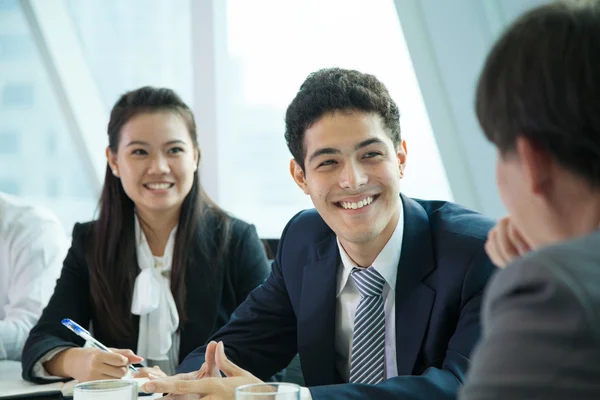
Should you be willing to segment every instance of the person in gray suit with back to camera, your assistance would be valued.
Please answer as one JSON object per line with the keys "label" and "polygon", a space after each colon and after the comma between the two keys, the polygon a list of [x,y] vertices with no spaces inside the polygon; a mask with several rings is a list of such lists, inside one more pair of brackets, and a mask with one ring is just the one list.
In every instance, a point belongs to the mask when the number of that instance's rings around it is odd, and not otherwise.
{"label": "person in gray suit with back to camera", "polygon": [[523,15],[499,39],[487,59],[477,89],[476,112],[487,138],[498,148],[497,181],[502,199],[509,213],[489,234],[486,249],[494,263],[505,268],[495,275],[486,291],[482,311],[483,335],[475,353],[467,379],[459,397],[463,400],[514,399],[600,399],[600,1],[595,1],[557,2],[542,6]]}

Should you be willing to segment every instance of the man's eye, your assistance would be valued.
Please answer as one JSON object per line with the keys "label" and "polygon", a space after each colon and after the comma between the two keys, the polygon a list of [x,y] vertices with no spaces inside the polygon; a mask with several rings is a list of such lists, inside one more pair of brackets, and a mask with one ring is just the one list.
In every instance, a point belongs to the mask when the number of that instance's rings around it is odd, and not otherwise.
{"label": "man's eye", "polygon": [[333,160],[327,160],[323,162],[318,165],[318,167],[330,165],[335,164],[335,161]]}

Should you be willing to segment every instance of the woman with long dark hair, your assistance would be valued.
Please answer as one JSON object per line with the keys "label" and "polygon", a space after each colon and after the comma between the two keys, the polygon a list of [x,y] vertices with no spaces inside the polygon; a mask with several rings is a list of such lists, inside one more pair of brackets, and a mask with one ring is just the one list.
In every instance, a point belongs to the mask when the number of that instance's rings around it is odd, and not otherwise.
{"label": "woman with long dark hair", "polygon": [[[97,221],[74,225],[72,244],[53,295],[38,324],[32,329],[22,354],[23,378],[37,382],[45,382],[49,379],[74,378],[81,381],[124,377],[129,363],[142,363],[171,374],[182,359],[228,321],[230,315],[252,289],[263,282],[269,271],[265,252],[253,226],[229,216],[206,197],[199,182],[198,168],[200,153],[193,114],[187,106],[172,90],[146,87],[122,95],[112,109],[108,130],[107,166]],[[61,325],[63,318],[69,318],[92,331],[92,336],[115,351],[107,353],[92,347],[83,347],[84,341]]]}

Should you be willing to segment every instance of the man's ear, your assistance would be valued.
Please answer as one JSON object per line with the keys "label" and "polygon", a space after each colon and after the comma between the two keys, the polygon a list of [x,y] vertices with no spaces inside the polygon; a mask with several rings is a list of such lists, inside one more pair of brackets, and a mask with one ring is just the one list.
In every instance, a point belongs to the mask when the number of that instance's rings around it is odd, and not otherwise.
{"label": "man's ear", "polygon": [[400,174],[401,179],[404,175],[404,170],[406,166],[407,156],[407,148],[406,141],[401,139],[401,143],[398,145],[397,150],[397,156],[400,173]]}
{"label": "man's ear", "polygon": [[305,174],[304,170],[302,168],[294,158],[290,162],[290,173],[292,177],[298,186],[306,195],[310,194],[308,187],[306,183]]}
{"label": "man's ear", "polygon": [[546,151],[534,141],[526,137],[520,136],[516,140],[515,150],[520,161],[526,185],[528,185],[532,192],[536,194],[541,194],[547,190],[549,184],[551,184],[553,167],[554,165],[552,159]]}

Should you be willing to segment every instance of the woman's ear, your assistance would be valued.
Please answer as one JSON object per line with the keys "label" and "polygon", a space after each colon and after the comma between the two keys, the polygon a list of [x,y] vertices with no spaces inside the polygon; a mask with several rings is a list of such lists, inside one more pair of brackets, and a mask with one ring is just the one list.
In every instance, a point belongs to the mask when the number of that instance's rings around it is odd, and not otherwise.
{"label": "woman's ear", "polygon": [[116,154],[112,152],[112,151],[109,146],[108,148],[107,146],[105,153],[106,153],[107,162],[109,166],[112,171],[114,176],[119,177],[119,173],[118,166],[116,160]]}
{"label": "woman's ear", "polygon": [[196,171],[199,165],[201,158],[201,151],[199,147],[197,149],[196,147],[194,159],[195,164],[194,171]]}

